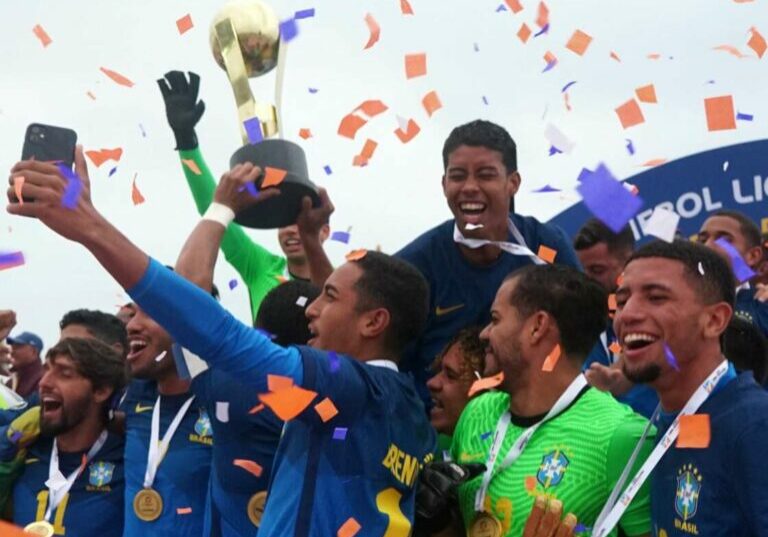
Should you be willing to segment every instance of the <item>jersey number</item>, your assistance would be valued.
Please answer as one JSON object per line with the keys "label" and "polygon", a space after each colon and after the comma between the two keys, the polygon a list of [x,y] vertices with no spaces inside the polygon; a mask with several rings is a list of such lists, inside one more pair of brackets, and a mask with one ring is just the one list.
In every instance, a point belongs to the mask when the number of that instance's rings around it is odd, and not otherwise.
{"label": "jersey number", "polygon": [[383,537],[407,537],[410,535],[411,525],[410,521],[405,517],[400,508],[400,502],[402,495],[394,488],[390,487],[380,492],[376,497],[376,502],[377,508],[380,512],[388,517],[388,525]]}
{"label": "jersey number", "polygon": [[[53,525],[55,534],[58,535],[65,535],[66,529],[63,522],[65,513],[69,499],[69,494],[67,493],[57,507],[55,513]],[[38,505],[35,520],[38,521],[43,520],[48,506],[49,490],[42,490],[37,494]]]}

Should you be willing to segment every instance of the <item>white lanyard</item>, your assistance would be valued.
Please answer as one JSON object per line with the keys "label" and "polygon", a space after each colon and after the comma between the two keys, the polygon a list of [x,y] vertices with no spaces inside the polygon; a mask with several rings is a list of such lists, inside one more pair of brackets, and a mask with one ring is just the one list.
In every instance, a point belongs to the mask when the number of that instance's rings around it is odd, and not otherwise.
{"label": "white lanyard", "polygon": [[666,452],[675,441],[679,433],[679,421],[681,416],[694,414],[710,395],[720,380],[727,372],[729,368],[729,362],[725,359],[704,381],[694,393],[674,420],[665,434],[655,447],[622,495],[616,500],[619,492],[622,488],[642,444],[651,425],[650,421],[625,469],[597,519],[592,532],[593,537],[602,537],[608,534],[614,528],[642,485]]}
{"label": "white lanyard", "polygon": [[553,418],[570,406],[587,384],[587,380],[583,374],[579,374],[562,394],[542,420],[528,428],[519,436],[504,459],[494,472],[494,466],[503,442],[511,417],[510,411],[506,411],[499,419],[489,453],[485,471],[482,481],[475,498],[475,510],[479,512],[483,511],[483,505],[488,488],[493,477],[515,462],[521,455],[536,430],[547,421]]}
{"label": "white lanyard", "polygon": [[51,514],[58,506],[69,491],[89,461],[96,455],[106,442],[109,433],[105,429],[100,435],[87,453],[84,461],[66,478],[62,474],[59,467],[59,459],[57,442],[54,437],[49,468],[49,477],[45,484],[49,491],[48,505],[45,514],[45,520],[50,521]]}
{"label": "white lanyard", "polygon": [[160,409],[160,395],[157,399],[153,409],[150,438],[148,457],[143,486],[146,488],[151,488],[155,478],[158,467],[164,457],[172,438],[179,426],[184,416],[195,398],[194,394],[183,404],[170,424],[161,441],[159,441]]}
{"label": "white lanyard", "polygon": [[508,230],[519,244],[506,241],[493,241],[482,239],[469,239],[463,236],[457,225],[454,223],[454,241],[471,249],[476,249],[488,245],[493,245],[513,255],[517,255],[530,257],[535,264],[546,264],[546,262],[538,257],[534,252],[529,249],[522,235],[510,217],[508,220]]}
{"label": "white lanyard", "polygon": [[371,360],[365,363],[368,365],[376,367],[383,367],[394,371],[399,373],[399,369],[396,363],[390,360],[386,360],[382,359],[383,360]]}

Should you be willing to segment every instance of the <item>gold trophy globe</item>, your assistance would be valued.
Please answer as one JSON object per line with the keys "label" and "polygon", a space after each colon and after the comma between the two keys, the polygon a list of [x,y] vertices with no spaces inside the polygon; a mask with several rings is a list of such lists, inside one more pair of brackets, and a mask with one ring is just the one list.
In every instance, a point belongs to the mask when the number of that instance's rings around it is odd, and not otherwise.
{"label": "gold trophy globe", "polygon": [[[318,189],[309,179],[305,153],[299,145],[280,138],[280,110],[287,46],[280,38],[280,26],[277,16],[270,6],[258,0],[232,0],[223,6],[213,20],[210,30],[210,44],[215,60],[227,73],[236,100],[241,134],[244,145],[233,154],[230,160],[230,167],[249,162],[264,169],[268,167],[287,171],[286,178],[275,187],[281,191],[281,195],[270,198],[236,215],[235,221],[244,226],[264,229],[288,226],[295,223],[300,210],[303,197],[310,196],[315,207],[319,205]],[[264,75],[276,68],[275,105],[255,101],[248,79]],[[262,177],[256,184],[261,188]]]}

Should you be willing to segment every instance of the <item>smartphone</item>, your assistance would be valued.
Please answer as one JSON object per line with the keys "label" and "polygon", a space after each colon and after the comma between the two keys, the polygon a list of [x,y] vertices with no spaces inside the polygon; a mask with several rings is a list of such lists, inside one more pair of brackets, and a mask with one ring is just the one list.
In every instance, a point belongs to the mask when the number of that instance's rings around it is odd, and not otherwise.
{"label": "smartphone", "polygon": [[34,159],[38,161],[49,162],[60,162],[72,169],[77,139],[75,130],[36,123],[28,125],[22,151],[22,160]]}

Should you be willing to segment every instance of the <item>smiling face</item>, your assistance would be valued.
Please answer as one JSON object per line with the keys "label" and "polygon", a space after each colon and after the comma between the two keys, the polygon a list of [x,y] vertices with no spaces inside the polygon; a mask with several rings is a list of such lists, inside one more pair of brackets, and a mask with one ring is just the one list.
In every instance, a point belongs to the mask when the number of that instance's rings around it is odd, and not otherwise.
{"label": "smiling face", "polygon": [[[129,349],[126,359],[133,377],[143,379],[158,379],[174,370],[174,363],[171,353],[172,341],[170,335],[137,306],[135,306],[135,314],[131,319],[127,326]],[[167,353],[159,362],[155,359],[163,353]]]}
{"label": "smiling face", "polygon": [[585,274],[599,282],[607,292],[612,293],[616,288],[618,278],[621,274],[628,255],[622,255],[618,253],[613,253],[609,251],[608,246],[605,242],[600,242],[590,247],[575,251],[584,269]]}
{"label": "smiling face", "polygon": [[755,268],[760,264],[763,256],[763,252],[760,245],[750,246],[749,241],[742,230],[741,225],[738,220],[727,216],[712,216],[705,221],[698,235],[698,242],[715,251],[730,263],[730,258],[725,250],[715,243],[719,239],[724,239],[734,247],[744,259],[749,266]]}
{"label": "smiling face", "polygon": [[[505,240],[507,235],[507,224],[511,197],[516,193],[520,183],[520,175],[515,171],[510,171],[506,169],[500,152],[481,146],[473,146],[461,145],[449,154],[445,174],[442,181],[444,193],[451,211],[460,229],[467,237],[484,238],[491,240]],[[467,229],[468,223],[470,228],[482,226],[478,229]]]}
{"label": "smiling face", "polygon": [[426,383],[429,390],[434,404],[430,412],[431,425],[440,433],[452,435],[461,413],[469,401],[468,392],[475,378],[474,373],[463,355],[460,343],[456,342],[450,348],[439,362],[439,371]]}
{"label": "smiling face", "polygon": [[[287,260],[290,262],[303,264],[306,260],[306,255],[299,233],[298,226],[295,224],[278,229],[278,240],[281,248]],[[330,229],[326,223],[320,231],[320,240],[322,244],[328,237]]]}

